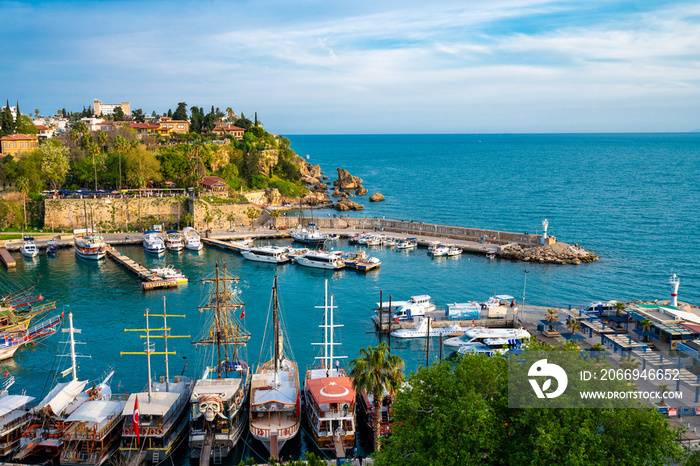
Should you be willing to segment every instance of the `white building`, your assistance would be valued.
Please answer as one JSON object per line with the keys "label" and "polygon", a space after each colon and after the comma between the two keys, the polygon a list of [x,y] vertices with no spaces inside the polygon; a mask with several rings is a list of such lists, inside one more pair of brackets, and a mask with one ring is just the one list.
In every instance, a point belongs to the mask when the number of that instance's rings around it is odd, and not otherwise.
{"label": "white building", "polygon": [[102,115],[111,115],[117,107],[121,107],[125,116],[130,116],[130,102],[122,102],[119,104],[103,104],[99,99],[94,99],[93,103],[93,107],[94,115],[98,117]]}

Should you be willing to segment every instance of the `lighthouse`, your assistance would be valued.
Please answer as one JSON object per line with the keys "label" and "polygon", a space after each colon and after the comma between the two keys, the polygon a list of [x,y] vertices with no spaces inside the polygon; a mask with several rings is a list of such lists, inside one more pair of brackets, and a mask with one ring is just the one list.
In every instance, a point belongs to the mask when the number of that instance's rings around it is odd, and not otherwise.
{"label": "lighthouse", "polygon": [[671,289],[671,294],[670,305],[676,307],[677,307],[677,296],[679,284],[680,284],[680,280],[675,273],[670,277],[669,284],[671,285],[672,291]]}
{"label": "lighthouse", "polygon": [[548,225],[549,223],[547,219],[544,219],[542,223],[543,229],[543,234],[541,240],[541,244],[545,244],[546,241],[548,237],[547,233]]}

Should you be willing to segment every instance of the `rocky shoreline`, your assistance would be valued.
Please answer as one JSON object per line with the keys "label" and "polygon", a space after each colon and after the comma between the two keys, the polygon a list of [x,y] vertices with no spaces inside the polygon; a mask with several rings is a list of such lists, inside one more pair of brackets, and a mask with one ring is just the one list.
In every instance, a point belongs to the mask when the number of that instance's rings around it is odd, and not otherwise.
{"label": "rocky shoreline", "polygon": [[525,247],[517,245],[507,245],[501,248],[498,253],[499,257],[516,261],[559,264],[573,264],[575,265],[597,261],[600,257],[596,254],[585,250],[583,247],[573,246],[563,243],[555,243],[549,245],[529,247]]}
{"label": "rocky shoreline", "polygon": [[[351,174],[345,169],[337,168],[337,179],[331,183],[319,165],[313,165],[308,162],[302,161],[300,168],[302,176],[301,181],[309,188],[310,193],[300,199],[304,205],[315,206],[326,206],[334,208],[339,211],[362,210],[365,206],[349,199],[358,196],[366,196],[369,191],[362,184],[364,180]],[[375,193],[368,199],[372,202],[379,202],[385,198],[381,193]],[[328,191],[332,184],[333,190],[329,196]],[[338,198],[335,204],[331,198]]]}

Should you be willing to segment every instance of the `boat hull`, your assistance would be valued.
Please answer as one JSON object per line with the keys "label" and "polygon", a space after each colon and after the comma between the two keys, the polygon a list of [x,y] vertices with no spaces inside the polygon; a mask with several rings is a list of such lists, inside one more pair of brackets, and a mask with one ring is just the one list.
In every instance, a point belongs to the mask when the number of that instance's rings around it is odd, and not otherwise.
{"label": "boat hull", "polygon": [[346,265],[343,263],[339,264],[327,263],[323,263],[310,260],[304,257],[300,257],[295,261],[300,265],[313,268],[336,270],[342,269]]}
{"label": "boat hull", "polygon": [[38,250],[34,249],[35,250],[26,250],[22,248],[21,247],[20,251],[23,256],[27,258],[33,258],[37,256],[38,254]]}
{"label": "boat hull", "polygon": [[76,256],[86,260],[99,260],[104,258],[106,254],[106,252],[101,251],[95,252],[91,252],[87,253],[75,248],[75,252]]}
{"label": "boat hull", "polygon": [[242,251],[241,253],[245,259],[253,261],[279,264],[284,263],[289,261],[289,258],[284,258],[269,256],[261,256],[256,254],[249,251]]}

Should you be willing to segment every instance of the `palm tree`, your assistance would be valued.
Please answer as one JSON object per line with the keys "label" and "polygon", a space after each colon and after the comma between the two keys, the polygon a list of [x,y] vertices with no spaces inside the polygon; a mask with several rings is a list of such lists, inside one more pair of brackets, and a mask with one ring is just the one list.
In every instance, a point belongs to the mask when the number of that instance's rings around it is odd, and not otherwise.
{"label": "palm tree", "polygon": [[114,140],[113,146],[115,147],[118,152],[119,158],[119,189],[121,192],[122,186],[122,174],[121,163],[122,153],[127,151],[131,146],[129,142],[125,138],[120,135],[117,135]]}
{"label": "palm tree", "polygon": [[550,323],[549,324],[549,332],[553,332],[553,325],[559,321],[558,313],[558,309],[547,309],[547,314],[545,314],[545,320]]}
{"label": "palm tree", "polygon": [[575,319],[572,318],[567,321],[566,326],[569,331],[573,334],[575,335],[581,328],[581,323]]}
{"label": "palm tree", "polygon": [[26,197],[29,192],[30,188],[28,179],[24,177],[19,177],[17,181],[17,186],[19,190],[22,194],[23,206],[23,213],[24,218],[22,226],[23,232],[27,222],[26,207]]}
{"label": "palm tree", "polygon": [[92,154],[93,163],[94,167],[94,177],[95,191],[97,191],[97,178],[96,163],[95,158],[101,151],[101,149],[99,145],[94,143],[90,143],[88,147],[89,152]]}
{"label": "palm tree", "polygon": [[[642,320],[638,323],[642,326],[643,330],[643,331],[648,332],[653,324],[651,320],[647,319]],[[643,342],[647,342],[648,340],[648,336],[644,336],[643,338]]]}
{"label": "palm tree", "polygon": [[626,309],[626,307],[625,303],[619,302],[619,301],[615,303],[614,308],[616,312],[616,317],[620,317],[620,312],[625,309]]}
{"label": "palm tree", "polygon": [[230,222],[230,230],[233,230],[233,223],[236,219],[236,217],[234,213],[229,213],[226,218],[226,220]]}
{"label": "palm tree", "polygon": [[605,350],[605,349],[601,343],[597,343],[593,345],[592,345],[589,351],[594,352],[595,352],[596,363],[600,361],[600,356]]}
{"label": "palm tree", "polygon": [[207,225],[207,230],[209,230],[209,223],[214,219],[213,215],[209,212],[207,210],[206,216],[205,214],[204,219]]}
{"label": "palm tree", "polygon": [[373,423],[374,437],[374,446],[377,452],[380,448],[380,436],[382,396],[385,389],[391,394],[398,388],[404,379],[404,375],[402,371],[404,367],[404,362],[400,357],[390,354],[387,344],[382,341],[375,349],[370,346],[360,349],[360,357],[351,361],[351,371],[350,375],[353,379],[353,387],[359,392],[363,390],[372,393],[374,413]]}
{"label": "palm tree", "polygon": [[639,361],[635,359],[634,360],[631,356],[627,356],[629,357],[621,358],[619,362],[619,367],[624,370],[631,370],[635,369],[639,367]]}

